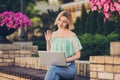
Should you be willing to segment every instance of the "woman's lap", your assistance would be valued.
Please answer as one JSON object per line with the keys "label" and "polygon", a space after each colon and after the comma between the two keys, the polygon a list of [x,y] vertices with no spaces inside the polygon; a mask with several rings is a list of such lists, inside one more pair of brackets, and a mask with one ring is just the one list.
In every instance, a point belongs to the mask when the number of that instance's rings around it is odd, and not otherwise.
{"label": "woman's lap", "polygon": [[[59,80],[61,78],[67,79],[71,79],[74,78],[75,74],[76,74],[76,70],[75,63],[72,63],[67,67],[53,66],[50,67],[46,75],[46,77],[51,77],[51,76],[55,77],[55,75],[57,75],[57,79],[55,80]],[[58,77],[59,75],[59,79]]]}

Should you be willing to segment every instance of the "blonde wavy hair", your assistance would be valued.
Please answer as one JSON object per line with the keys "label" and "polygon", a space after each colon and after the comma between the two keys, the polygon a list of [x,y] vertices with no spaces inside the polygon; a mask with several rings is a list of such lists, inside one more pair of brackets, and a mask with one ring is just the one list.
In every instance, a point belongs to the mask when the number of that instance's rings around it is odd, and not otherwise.
{"label": "blonde wavy hair", "polygon": [[60,17],[64,16],[64,17],[68,18],[69,21],[68,26],[69,31],[70,30],[74,29],[74,27],[72,17],[71,13],[67,11],[63,11],[59,13],[55,21],[55,25],[57,25],[57,21],[58,21]]}

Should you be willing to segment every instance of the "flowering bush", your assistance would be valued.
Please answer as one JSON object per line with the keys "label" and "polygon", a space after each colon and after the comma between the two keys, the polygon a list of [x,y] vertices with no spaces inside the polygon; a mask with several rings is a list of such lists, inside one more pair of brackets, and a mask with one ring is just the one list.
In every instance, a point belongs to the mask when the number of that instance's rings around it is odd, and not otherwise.
{"label": "flowering bush", "polygon": [[15,29],[24,27],[29,26],[33,25],[32,24],[28,17],[20,12],[14,13],[16,12],[9,11],[11,12],[8,11],[6,11],[0,14],[0,27],[3,27],[4,25],[9,29],[14,28]]}
{"label": "flowering bush", "polygon": [[89,1],[92,5],[92,10],[95,11],[93,10],[98,10],[98,12],[103,13],[104,17],[104,22],[107,22],[105,21],[111,18],[111,17],[118,18],[116,17],[120,15],[120,0],[89,0]]}

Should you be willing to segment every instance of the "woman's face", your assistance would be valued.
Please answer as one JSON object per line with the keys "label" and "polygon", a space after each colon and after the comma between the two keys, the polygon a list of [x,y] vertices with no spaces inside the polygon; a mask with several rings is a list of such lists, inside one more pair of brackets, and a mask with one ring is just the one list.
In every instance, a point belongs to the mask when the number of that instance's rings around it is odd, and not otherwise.
{"label": "woman's face", "polygon": [[67,27],[65,26],[67,26],[69,21],[68,18],[67,18],[64,16],[63,16],[58,19],[57,24],[58,28],[63,28],[63,29]]}

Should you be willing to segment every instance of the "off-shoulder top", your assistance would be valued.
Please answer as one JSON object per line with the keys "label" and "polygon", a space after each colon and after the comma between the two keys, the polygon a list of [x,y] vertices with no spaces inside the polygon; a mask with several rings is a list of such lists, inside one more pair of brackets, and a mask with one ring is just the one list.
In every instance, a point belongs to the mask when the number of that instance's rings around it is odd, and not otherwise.
{"label": "off-shoulder top", "polygon": [[53,36],[52,37],[50,41],[50,46],[51,44],[50,48],[51,46],[50,50],[53,51],[60,51],[65,52],[66,57],[69,57],[74,55],[76,51],[83,49],[82,48],[82,46],[77,36],[75,35],[76,36],[65,38],[60,38]]}

